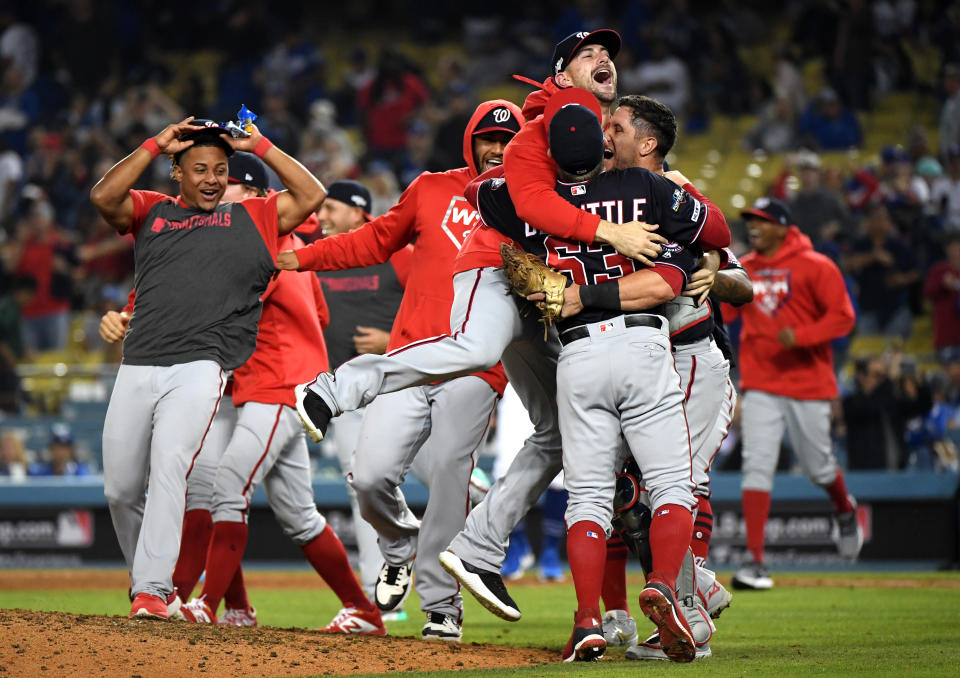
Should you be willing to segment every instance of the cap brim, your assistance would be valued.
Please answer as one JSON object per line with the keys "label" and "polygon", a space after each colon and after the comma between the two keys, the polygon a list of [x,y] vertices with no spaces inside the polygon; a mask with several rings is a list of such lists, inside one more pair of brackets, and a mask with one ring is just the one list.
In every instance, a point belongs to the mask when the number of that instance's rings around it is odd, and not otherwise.
{"label": "cap brim", "polygon": [[751,216],[759,218],[780,225],[785,225],[777,218],[768,212],[760,209],[753,208],[741,211],[741,218],[745,218]]}
{"label": "cap brim", "polygon": [[514,135],[518,133],[518,130],[510,129],[505,127],[499,126],[489,126],[481,128],[475,129],[471,135],[475,135],[490,132],[505,132]]}
{"label": "cap brim", "polygon": [[621,37],[617,31],[610,29],[599,29],[590,33],[577,43],[567,56],[565,66],[572,58],[583,46],[591,44],[598,44],[606,48],[611,59],[615,58],[621,49],[622,43]]}

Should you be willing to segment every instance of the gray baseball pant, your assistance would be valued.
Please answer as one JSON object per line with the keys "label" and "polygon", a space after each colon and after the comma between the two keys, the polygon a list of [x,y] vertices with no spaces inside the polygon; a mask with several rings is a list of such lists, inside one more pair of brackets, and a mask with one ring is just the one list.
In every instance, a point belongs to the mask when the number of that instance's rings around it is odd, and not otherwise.
{"label": "gray baseball pant", "polygon": [[172,366],[120,366],[105,419],[103,437],[104,490],[120,546],[131,572],[131,593],[145,593],[165,597],[172,592],[172,576],[179,554],[188,478],[196,458],[200,452],[222,397],[225,379],[222,369],[214,361],[196,361]]}
{"label": "gray baseball pant", "polygon": [[[416,560],[415,587],[421,599],[421,610],[462,617],[462,599],[457,581],[441,568],[438,555],[463,526],[469,508],[469,483],[478,448],[484,440],[498,397],[488,383],[479,377],[466,376],[439,384],[406,389],[377,398],[366,410],[349,482],[356,492],[361,515],[377,530],[381,552],[387,564],[398,565]],[[421,449],[431,460],[429,471],[430,497],[422,522],[416,519],[399,488],[414,458]]]}

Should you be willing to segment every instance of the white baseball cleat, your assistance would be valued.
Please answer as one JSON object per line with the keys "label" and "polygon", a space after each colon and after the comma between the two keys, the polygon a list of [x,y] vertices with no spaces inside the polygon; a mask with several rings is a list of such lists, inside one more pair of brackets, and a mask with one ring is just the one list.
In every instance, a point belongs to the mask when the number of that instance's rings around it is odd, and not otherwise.
{"label": "white baseball cleat", "polygon": [[427,640],[441,640],[449,642],[460,642],[462,637],[462,627],[454,616],[436,612],[427,612],[427,621],[422,630],[422,639]]}
{"label": "white baseball cleat", "polygon": [[320,396],[313,392],[307,386],[314,382],[309,382],[295,387],[296,408],[308,435],[313,441],[318,443],[323,440],[329,422],[332,417],[332,413],[330,409]]}
{"label": "white baseball cleat", "polygon": [[735,589],[769,590],[773,587],[774,583],[767,568],[763,563],[755,562],[744,564],[735,574],[732,580],[732,584]]}
{"label": "white baseball cleat", "polygon": [[607,646],[623,646],[630,647],[638,644],[638,634],[636,622],[625,610],[608,610],[604,616],[602,622],[603,635]]}
{"label": "white baseball cleat", "polygon": [[248,608],[227,608],[219,619],[217,623],[221,625],[228,625],[242,627],[257,627],[258,623],[255,609],[252,607]]}

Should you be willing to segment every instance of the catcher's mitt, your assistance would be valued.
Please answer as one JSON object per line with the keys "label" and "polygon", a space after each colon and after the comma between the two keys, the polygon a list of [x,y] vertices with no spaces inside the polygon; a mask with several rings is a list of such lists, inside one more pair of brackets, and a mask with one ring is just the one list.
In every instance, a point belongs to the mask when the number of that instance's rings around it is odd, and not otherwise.
{"label": "catcher's mitt", "polygon": [[540,292],[545,293],[545,299],[537,303],[545,329],[561,316],[564,298],[564,291],[567,285],[567,279],[563,274],[548,266],[538,257],[507,243],[501,243],[500,250],[503,263],[502,269],[510,283],[512,289],[520,296],[526,299],[528,295]]}

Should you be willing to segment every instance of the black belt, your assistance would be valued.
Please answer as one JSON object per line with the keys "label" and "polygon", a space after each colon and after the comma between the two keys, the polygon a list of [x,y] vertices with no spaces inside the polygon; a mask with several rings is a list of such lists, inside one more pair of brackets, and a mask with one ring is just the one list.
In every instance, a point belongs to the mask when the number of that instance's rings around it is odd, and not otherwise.
{"label": "black belt", "polygon": [[[662,329],[663,325],[663,319],[657,316],[640,314],[642,315],[628,315],[624,317],[624,323],[626,327],[650,327],[658,329]],[[565,330],[559,334],[559,338],[561,345],[566,345],[574,341],[588,337],[590,333],[587,325],[582,325]]]}

